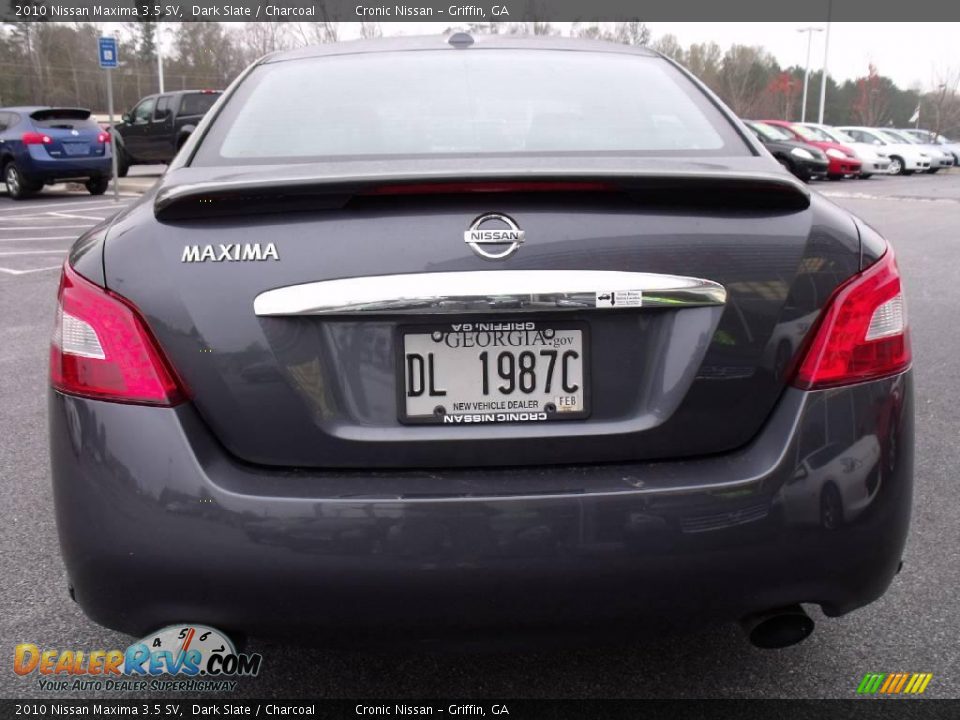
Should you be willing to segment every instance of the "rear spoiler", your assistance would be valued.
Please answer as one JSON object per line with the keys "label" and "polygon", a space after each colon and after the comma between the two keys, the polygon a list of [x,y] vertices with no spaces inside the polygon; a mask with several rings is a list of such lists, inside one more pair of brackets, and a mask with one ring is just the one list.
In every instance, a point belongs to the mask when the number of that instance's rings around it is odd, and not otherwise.
{"label": "rear spoiler", "polygon": [[42,121],[52,119],[86,120],[91,116],[91,111],[83,108],[45,108],[31,112],[29,117],[34,120]]}
{"label": "rear spoiler", "polygon": [[359,197],[491,193],[619,193],[638,203],[651,205],[756,210],[804,210],[810,205],[810,192],[804,184],[785,174],[719,171],[657,171],[571,172],[477,173],[452,172],[265,178],[186,183],[161,188],[154,199],[154,216],[163,221],[281,212],[338,209]]}

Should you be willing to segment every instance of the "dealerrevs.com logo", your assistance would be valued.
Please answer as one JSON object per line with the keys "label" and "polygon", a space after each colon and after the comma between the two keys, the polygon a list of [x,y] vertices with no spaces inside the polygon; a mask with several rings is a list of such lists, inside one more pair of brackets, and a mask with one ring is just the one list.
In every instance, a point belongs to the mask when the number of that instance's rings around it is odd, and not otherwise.
{"label": "dealerrevs.com logo", "polygon": [[[76,650],[43,649],[32,643],[21,643],[14,648],[14,673],[23,676],[36,675],[39,689],[46,691],[108,690],[129,691],[222,691],[235,689],[237,682],[234,678],[255,676],[260,672],[262,655],[238,653],[232,641],[221,631],[205,625],[177,625],[169,626],[134,643],[124,650]],[[175,679],[161,679],[171,675]]]}

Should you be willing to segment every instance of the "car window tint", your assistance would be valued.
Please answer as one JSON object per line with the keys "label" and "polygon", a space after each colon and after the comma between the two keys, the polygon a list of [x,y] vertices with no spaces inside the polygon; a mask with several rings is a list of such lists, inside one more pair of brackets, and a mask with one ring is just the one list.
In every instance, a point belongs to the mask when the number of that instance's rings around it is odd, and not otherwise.
{"label": "car window tint", "polygon": [[787,140],[791,139],[791,136],[787,133],[775,126],[767,125],[763,123],[751,123],[750,127],[767,139],[776,141]]}
{"label": "car window tint", "polygon": [[841,443],[835,442],[831,435],[829,444],[823,447],[810,456],[808,461],[811,468],[817,470],[823,467],[834,459],[843,451],[844,447]]}
{"label": "car window tint", "polygon": [[93,129],[100,130],[99,124],[91,118],[80,120],[72,118],[54,118],[56,117],[39,120],[33,119],[32,123],[36,128],[70,130],[89,130]]}
{"label": "car window tint", "polygon": [[171,104],[171,96],[167,95],[158,98],[154,114],[154,120],[159,121],[163,120],[170,114]]}
{"label": "car window tint", "polygon": [[809,141],[824,142],[828,142],[830,141],[829,137],[816,128],[793,124],[789,128],[802,138]]}
{"label": "car window tint", "polygon": [[9,113],[0,112],[0,132],[4,131],[10,126],[9,119]]}
{"label": "car window tint", "polygon": [[690,81],[662,59],[627,54],[553,51],[498,50],[457,53],[425,51],[314,58],[263,65],[256,70],[227,105],[195,164],[240,160],[388,156],[547,153],[628,153],[708,155],[750,155],[750,149],[729,122]]}
{"label": "car window tint", "polygon": [[180,115],[201,115],[206,113],[219,97],[220,93],[191,93],[183,96],[181,103]]}
{"label": "car window tint", "polygon": [[46,129],[60,129],[69,130],[87,128],[93,122],[90,118],[88,112],[84,111],[80,112],[81,115],[86,115],[86,117],[77,118],[78,112],[67,109],[62,111],[45,111],[40,118],[35,117],[31,114],[31,121],[34,127]]}
{"label": "car window tint", "polygon": [[156,101],[156,98],[149,98],[139,104],[132,113],[134,123],[145,123],[150,121]]}
{"label": "car window tint", "polygon": [[877,135],[881,137],[889,142],[896,144],[909,144],[906,140],[900,137],[889,131],[877,131]]}
{"label": "car window tint", "polygon": [[836,129],[832,129],[824,132],[834,140],[841,143],[858,142],[855,138],[849,134]]}

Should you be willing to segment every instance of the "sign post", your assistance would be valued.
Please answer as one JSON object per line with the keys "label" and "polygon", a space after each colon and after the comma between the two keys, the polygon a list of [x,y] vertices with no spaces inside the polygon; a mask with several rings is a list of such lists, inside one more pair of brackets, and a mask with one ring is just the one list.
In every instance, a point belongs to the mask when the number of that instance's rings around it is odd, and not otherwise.
{"label": "sign post", "polygon": [[112,172],[113,193],[115,202],[119,202],[118,150],[117,137],[114,125],[114,114],[112,76],[112,70],[118,66],[117,40],[113,37],[100,37],[98,44],[99,67],[106,70],[107,78],[107,92],[109,123],[109,131],[111,140]]}

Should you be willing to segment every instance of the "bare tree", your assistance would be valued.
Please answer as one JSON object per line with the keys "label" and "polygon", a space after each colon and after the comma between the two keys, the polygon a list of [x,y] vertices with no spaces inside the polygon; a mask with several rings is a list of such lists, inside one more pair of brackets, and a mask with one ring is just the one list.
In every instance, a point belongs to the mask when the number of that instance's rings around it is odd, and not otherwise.
{"label": "bare tree", "polygon": [[591,39],[600,39],[630,45],[640,46],[649,44],[651,34],[649,29],[644,23],[636,21],[614,23],[576,22],[571,25],[570,36]]}
{"label": "bare tree", "polygon": [[659,38],[649,45],[652,49],[660,53],[681,63],[685,63],[685,52],[675,36],[670,33]]}
{"label": "bare tree", "polygon": [[532,22],[526,22],[506,23],[506,33],[513,35],[533,35],[540,36],[557,35],[561,32],[549,22],[544,22],[534,21]]}
{"label": "bare tree", "polygon": [[273,52],[292,48],[295,42],[286,23],[258,22],[249,22],[243,24],[235,36],[245,62],[250,63],[263,56]]}
{"label": "bare tree", "polygon": [[648,45],[651,39],[651,32],[645,23],[635,20],[634,21],[618,22],[615,26],[610,38],[611,40],[629,45],[642,46]]}
{"label": "bare tree", "polygon": [[889,95],[888,88],[879,74],[875,65],[871,62],[868,66],[868,75],[856,79],[857,93],[851,108],[852,114],[860,124],[870,127],[878,127],[884,125],[889,118]]}
{"label": "bare tree", "polygon": [[723,52],[716,42],[692,44],[688,49],[685,55],[685,64],[690,71],[710,88],[717,92],[719,86],[719,77],[723,56]]}
{"label": "bare tree", "polygon": [[590,39],[600,39],[603,35],[604,31],[601,27],[599,23],[595,22],[586,23],[580,22],[575,22],[571,26],[570,31],[571,37],[576,37]]}
{"label": "bare tree", "polygon": [[360,33],[362,38],[369,39],[379,38],[383,36],[382,28],[380,22],[360,22]]}
{"label": "bare tree", "polygon": [[749,117],[757,106],[771,74],[780,70],[773,57],[760,46],[732,45],[724,55],[720,71],[718,92],[734,112],[743,117]]}
{"label": "bare tree", "polygon": [[[335,42],[339,41],[339,23],[326,21],[322,22],[299,22],[291,23],[298,37],[300,44],[305,45],[321,44]],[[328,16],[325,8],[322,3],[318,5],[319,16],[324,17]]]}
{"label": "bare tree", "polygon": [[932,122],[927,124],[934,133],[939,134],[953,130],[960,126],[960,97],[958,97],[958,87],[960,87],[960,68],[948,68],[937,73],[935,85],[936,89],[934,93],[929,93],[924,99],[924,104],[928,109],[932,118]]}

